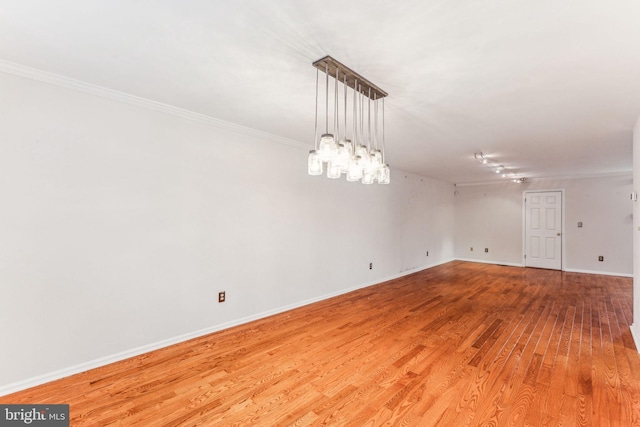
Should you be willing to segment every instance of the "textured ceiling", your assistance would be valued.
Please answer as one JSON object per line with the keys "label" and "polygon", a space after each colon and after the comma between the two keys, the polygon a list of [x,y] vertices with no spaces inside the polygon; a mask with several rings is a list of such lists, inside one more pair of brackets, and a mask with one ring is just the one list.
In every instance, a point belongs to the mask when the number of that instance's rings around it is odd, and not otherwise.
{"label": "textured ceiling", "polygon": [[0,0],[0,59],[157,101],[313,145],[315,70],[310,63],[329,54],[390,93],[386,101],[387,160],[395,168],[457,183],[483,182],[498,178],[473,160],[473,152],[481,151],[524,177],[581,176],[630,172],[632,128],[640,112],[640,4],[638,0],[520,1],[436,1],[430,0],[386,1],[228,0],[154,1]]}

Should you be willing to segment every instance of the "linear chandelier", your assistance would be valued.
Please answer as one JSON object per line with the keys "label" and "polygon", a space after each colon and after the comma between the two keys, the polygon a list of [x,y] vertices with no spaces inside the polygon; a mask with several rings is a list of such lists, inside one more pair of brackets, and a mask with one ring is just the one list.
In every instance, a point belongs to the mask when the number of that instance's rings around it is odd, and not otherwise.
{"label": "linear chandelier", "polygon": [[520,177],[515,176],[515,174],[508,172],[507,168],[490,160],[481,152],[477,153],[474,153],[474,158],[493,172],[500,175],[504,178],[512,179],[512,182],[518,183],[522,183],[526,181],[526,178]]}
{"label": "linear chandelier", "polygon": [[[384,99],[388,94],[355,72],[331,57],[327,56],[316,61],[312,64],[316,69],[316,101],[314,149],[309,152],[308,161],[308,175],[322,175],[326,165],[327,178],[337,179],[346,174],[346,180],[352,182],[360,181],[364,184],[388,184],[390,180],[390,168],[385,162]],[[325,132],[318,138],[318,84],[320,71],[325,72]],[[333,116],[332,133],[329,132],[329,76],[334,79]],[[351,113],[351,126],[348,126],[347,119],[349,107],[347,98],[352,98]],[[341,86],[344,97],[342,106],[339,101],[339,90]],[[381,109],[381,122],[379,126],[379,115]],[[381,139],[379,135],[379,127],[381,128]],[[348,95],[350,87],[352,94]]]}

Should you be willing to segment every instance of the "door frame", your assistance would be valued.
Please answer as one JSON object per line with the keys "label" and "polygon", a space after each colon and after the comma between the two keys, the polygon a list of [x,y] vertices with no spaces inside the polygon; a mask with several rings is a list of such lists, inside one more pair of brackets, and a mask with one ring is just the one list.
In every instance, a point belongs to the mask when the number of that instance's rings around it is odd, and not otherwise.
{"label": "door frame", "polygon": [[526,268],[526,260],[525,256],[526,252],[526,198],[528,194],[536,193],[557,192],[561,192],[561,210],[562,208],[561,217],[561,266],[559,271],[565,271],[566,249],[566,241],[565,237],[566,233],[566,205],[565,188],[559,189],[550,189],[528,190],[523,190],[522,197],[522,249],[521,258],[522,266]]}

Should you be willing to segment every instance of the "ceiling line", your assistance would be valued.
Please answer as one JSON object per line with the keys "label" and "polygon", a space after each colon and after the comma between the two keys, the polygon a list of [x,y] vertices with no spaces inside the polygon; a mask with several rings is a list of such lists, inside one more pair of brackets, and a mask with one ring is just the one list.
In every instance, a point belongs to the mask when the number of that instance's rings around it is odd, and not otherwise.
{"label": "ceiling line", "polygon": [[0,59],[0,72],[84,93],[146,109],[205,124],[214,127],[250,136],[284,145],[308,150],[312,144],[306,144],[300,141],[280,136],[237,124],[185,109],[127,93],[115,90],[34,68]]}

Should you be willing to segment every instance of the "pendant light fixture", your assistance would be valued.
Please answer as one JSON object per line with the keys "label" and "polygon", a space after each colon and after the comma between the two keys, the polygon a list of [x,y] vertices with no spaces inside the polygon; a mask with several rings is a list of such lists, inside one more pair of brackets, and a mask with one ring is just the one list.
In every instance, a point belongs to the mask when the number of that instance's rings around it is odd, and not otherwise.
{"label": "pendant light fixture", "polygon": [[[314,150],[309,151],[308,164],[308,174],[313,175],[322,175],[326,164],[327,177],[335,179],[345,174],[348,182],[361,181],[364,185],[376,182],[387,185],[390,181],[389,165],[385,163],[384,140],[384,99],[388,94],[355,72],[329,56],[327,56],[313,63],[316,68],[316,98],[315,137]],[[325,132],[318,139],[318,115],[319,71],[325,72]],[[333,134],[329,134],[329,76],[334,78]],[[348,136],[348,89],[353,89],[353,104],[351,110],[351,135]],[[344,101],[342,108],[343,127],[340,122],[339,83],[343,83]],[[382,142],[379,148],[379,103],[382,103]],[[365,110],[366,112],[366,132],[365,129]]]}

